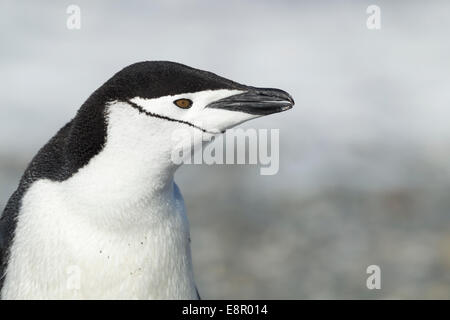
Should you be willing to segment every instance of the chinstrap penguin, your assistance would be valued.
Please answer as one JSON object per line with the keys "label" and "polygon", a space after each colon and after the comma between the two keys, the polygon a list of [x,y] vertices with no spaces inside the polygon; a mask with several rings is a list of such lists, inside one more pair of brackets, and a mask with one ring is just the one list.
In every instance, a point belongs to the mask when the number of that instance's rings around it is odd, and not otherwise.
{"label": "chinstrap penguin", "polygon": [[155,61],[136,63],[121,70],[93,93],[81,107],[74,118],[68,123],[41,149],[28,166],[16,190],[8,202],[0,221],[0,293],[2,299],[195,299],[199,298],[193,276],[189,237],[189,227],[182,196],[174,180],[174,173],[179,166],[170,161],[173,144],[171,134],[180,127],[213,135],[253,118],[290,109],[294,103],[292,97],[282,90],[259,88],[243,85],[208,72],[171,62]]}

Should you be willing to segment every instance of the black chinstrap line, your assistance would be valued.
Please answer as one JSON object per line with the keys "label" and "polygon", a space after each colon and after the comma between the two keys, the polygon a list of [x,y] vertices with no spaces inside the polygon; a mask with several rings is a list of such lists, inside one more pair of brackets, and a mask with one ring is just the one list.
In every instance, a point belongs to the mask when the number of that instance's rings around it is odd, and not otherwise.
{"label": "black chinstrap line", "polygon": [[175,119],[165,116],[150,112],[146,110],[142,107],[135,103],[127,99],[126,103],[130,104],[130,105],[141,113],[145,114],[145,115],[165,120],[173,122],[176,122],[184,124],[192,127],[202,131],[203,132],[211,134],[218,134],[218,132],[212,132],[195,125],[189,122]]}

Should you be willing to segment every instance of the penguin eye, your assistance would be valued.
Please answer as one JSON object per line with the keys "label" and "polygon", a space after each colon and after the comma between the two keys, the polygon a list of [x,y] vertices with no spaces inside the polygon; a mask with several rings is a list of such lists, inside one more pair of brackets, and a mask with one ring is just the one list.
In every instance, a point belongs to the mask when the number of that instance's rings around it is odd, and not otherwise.
{"label": "penguin eye", "polygon": [[190,99],[181,98],[183,99],[174,100],[174,104],[183,109],[187,109],[191,107],[193,103]]}

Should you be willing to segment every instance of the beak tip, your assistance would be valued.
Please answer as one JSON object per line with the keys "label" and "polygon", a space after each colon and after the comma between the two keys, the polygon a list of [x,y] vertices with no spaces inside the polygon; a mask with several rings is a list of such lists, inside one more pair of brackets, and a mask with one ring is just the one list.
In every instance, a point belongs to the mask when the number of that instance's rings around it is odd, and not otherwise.
{"label": "beak tip", "polygon": [[283,106],[281,111],[286,111],[292,109],[295,104],[295,102],[292,96],[286,92],[286,99],[287,105]]}
{"label": "beak tip", "polygon": [[295,102],[292,96],[290,94],[289,97],[290,99],[289,100],[291,103],[291,109],[295,104]]}

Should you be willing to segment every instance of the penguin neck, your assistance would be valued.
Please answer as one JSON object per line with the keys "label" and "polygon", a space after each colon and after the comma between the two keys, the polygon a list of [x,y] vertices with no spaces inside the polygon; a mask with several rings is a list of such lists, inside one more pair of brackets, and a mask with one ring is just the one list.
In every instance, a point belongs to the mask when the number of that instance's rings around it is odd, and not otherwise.
{"label": "penguin neck", "polygon": [[164,201],[173,196],[174,173],[179,166],[174,164],[171,160],[171,133],[175,124],[161,119],[149,117],[139,113],[125,103],[116,103],[109,106],[106,111],[107,115],[107,132],[104,148],[71,178],[71,187],[82,189],[75,192],[80,198],[81,203],[91,204],[97,207],[101,206],[107,210],[125,206],[140,205],[154,201]]}

